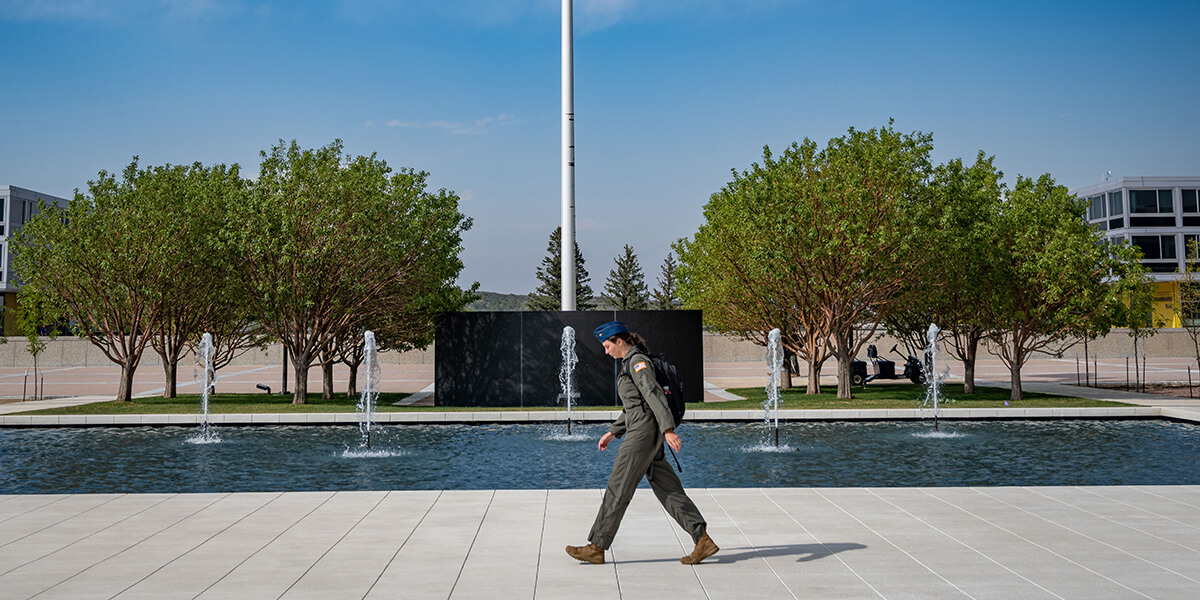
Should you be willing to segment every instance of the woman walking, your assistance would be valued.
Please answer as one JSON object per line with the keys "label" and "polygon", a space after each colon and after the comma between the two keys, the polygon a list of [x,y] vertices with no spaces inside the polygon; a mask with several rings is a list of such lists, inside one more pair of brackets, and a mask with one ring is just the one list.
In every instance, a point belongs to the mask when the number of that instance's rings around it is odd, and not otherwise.
{"label": "woman walking", "polygon": [[567,546],[566,552],[576,560],[603,565],[605,551],[610,547],[628,505],[642,477],[646,476],[652,490],[665,509],[692,538],[695,546],[691,554],[680,558],[683,564],[696,564],[720,550],[706,532],[706,523],[696,506],[687,495],[678,476],[665,459],[663,441],[678,453],[683,443],[674,430],[675,424],[662,389],[658,384],[645,343],[622,322],[612,321],[596,327],[594,335],[602,344],[607,355],[622,362],[616,389],[622,404],[622,413],[598,442],[598,449],[603,452],[614,439],[622,438],[602,502],[588,538],[590,543],[585,546]]}

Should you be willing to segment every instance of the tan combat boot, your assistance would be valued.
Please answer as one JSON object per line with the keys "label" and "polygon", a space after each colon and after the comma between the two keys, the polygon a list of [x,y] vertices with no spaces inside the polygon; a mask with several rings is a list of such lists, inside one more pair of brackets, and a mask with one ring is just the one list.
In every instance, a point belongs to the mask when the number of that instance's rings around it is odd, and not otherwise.
{"label": "tan combat boot", "polygon": [[587,546],[566,546],[566,553],[577,560],[594,564],[604,564],[605,560],[604,556],[605,550],[589,542]]}
{"label": "tan combat boot", "polygon": [[696,543],[692,553],[680,559],[681,563],[691,565],[696,564],[718,552],[719,548],[705,531]]}

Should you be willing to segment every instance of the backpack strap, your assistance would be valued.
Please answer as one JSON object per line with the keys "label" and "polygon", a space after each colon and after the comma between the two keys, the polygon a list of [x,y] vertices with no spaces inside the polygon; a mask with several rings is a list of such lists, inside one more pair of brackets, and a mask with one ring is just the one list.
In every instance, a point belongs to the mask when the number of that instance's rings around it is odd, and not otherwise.
{"label": "backpack strap", "polygon": [[629,375],[629,363],[633,361],[635,357],[640,355],[647,361],[651,361],[650,357],[643,353],[637,350],[622,359],[620,374]]}

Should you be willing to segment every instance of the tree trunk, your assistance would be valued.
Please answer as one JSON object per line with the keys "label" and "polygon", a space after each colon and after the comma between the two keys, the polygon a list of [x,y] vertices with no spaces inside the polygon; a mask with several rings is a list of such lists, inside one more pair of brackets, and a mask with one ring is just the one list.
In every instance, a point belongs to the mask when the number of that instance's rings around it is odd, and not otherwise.
{"label": "tree trunk", "polygon": [[182,336],[174,334],[159,334],[150,337],[151,345],[160,358],[164,372],[164,381],[163,398],[176,398],[178,382],[178,364],[186,344],[186,339]]}
{"label": "tree trunk", "polygon": [[978,338],[974,336],[970,336],[967,347],[965,350],[963,359],[964,371],[964,394],[975,394],[975,371],[978,348]]}
{"label": "tree trunk", "polygon": [[33,361],[35,386],[34,384],[34,400],[41,399],[44,394],[44,384],[40,396],[38,391],[39,369],[38,353],[32,353]]}
{"label": "tree trunk", "polygon": [[806,394],[813,395],[821,393],[820,384],[820,380],[822,367],[822,363],[815,361],[808,361],[808,380],[806,390]]}
{"label": "tree trunk", "polygon": [[1023,352],[1018,343],[1016,332],[1013,332],[1013,345],[1011,357],[1010,376],[1011,389],[1010,394],[1010,402],[1018,402],[1022,400],[1021,379],[1021,369],[1023,365]]}
{"label": "tree trunk", "polygon": [[170,361],[160,353],[163,360],[163,364],[165,385],[162,398],[177,398],[177,378],[178,364]]}
{"label": "tree trunk", "polygon": [[327,362],[321,360],[322,384],[322,398],[327,400],[332,399],[334,386],[333,381],[334,375],[333,370],[334,364],[332,360]]}
{"label": "tree trunk", "polygon": [[353,364],[345,363],[349,369],[347,392],[347,397],[353,397],[357,395],[357,370],[360,364]]}
{"label": "tree trunk", "polygon": [[783,368],[780,374],[780,378],[779,385],[780,389],[792,389],[792,375],[793,371],[789,353],[785,348],[784,353]]}
{"label": "tree trunk", "polygon": [[851,342],[849,333],[840,332],[835,335],[835,358],[838,364],[837,398],[843,400],[852,400],[852,367],[851,363],[853,358],[850,354],[850,348]]}
{"label": "tree trunk", "polygon": [[1011,383],[1010,402],[1018,402],[1022,400],[1021,381],[1021,374],[1019,366],[1015,366],[1010,369],[1011,377],[1010,379]]}
{"label": "tree trunk", "polygon": [[132,385],[135,371],[137,366],[136,362],[132,363],[128,362],[122,365],[122,369],[117,393],[115,401],[129,402],[132,398]]}
{"label": "tree trunk", "polygon": [[306,354],[302,356],[297,354],[293,353],[293,368],[295,377],[293,395],[293,404],[307,404],[307,399],[308,371],[311,361],[311,357]]}
{"label": "tree trunk", "polygon": [[853,398],[852,393],[852,384],[851,379],[852,375],[852,371],[849,357],[844,357],[842,351],[838,350],[835,357],[837,361],[837,391],[836,398],[842,400],[849,400]]}

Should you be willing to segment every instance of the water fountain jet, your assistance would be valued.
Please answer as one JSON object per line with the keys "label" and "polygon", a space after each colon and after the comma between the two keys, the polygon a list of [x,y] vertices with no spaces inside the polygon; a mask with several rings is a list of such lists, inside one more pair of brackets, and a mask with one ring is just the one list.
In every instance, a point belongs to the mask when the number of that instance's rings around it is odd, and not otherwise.
{"label": "water fountain jet", "polygon": [[193,377],[196,383],[201,386],[201,430],[199,435],[192,440],[197,443],[209,443],[220,442],[219,438],[212,429],[209,419],[209,407],[210,395],[215,388],[216,376],[214,365],[214,346],[211,334],[206,332],[202,336],[198,350],[196,367],[202,370],[202,374],[194,370]]}
{"label": "water fountain jet", "polygon": [[575,400],[579,395],[574,386],[574,369],[578,362],[578,356],[575,350],[576,341],[574,329],[570,326],[564,326],[562,333],[560,348],[562,359],[559,375],[561,394],[561,399],[565,403],[567,415],[567,435],[571,436],[572,426],[572,409]]}
{"label": "water fountain jet", "polygon": [[763,403],[764,413],[764,423],[769,429],[773,429],[775,447],[779,448],[779,427],[778,420],[779,386],[784,357],[781,339],[781,329],[775,328],[768,333],[767,355],[766,359],[771,373],[766,389],[766,399]]}
{"label": "water fountain jet", "polygon": [[381,378],[381,368],[378,362],[375,334],[371,331],[364,331],[364,355],[363,368],[365,372],[363,388],[356,409],[359,419],[359,428],[362,439],[361,448],[369,450],[371,447],[371,425],[376,401],[378,397]]}
{"label": "water fountain jet", "polygon": [[936,325],[931,323],[926,334],[928,345],[925,351],[927,362],[926,367],[926,396],[921,408],[931,407],[934,423],[934,432],[939,432],[939,425],[941,397],[941,385],[949,377],[949,369],[948,365],[942,372],[938,372],[938,355],[937,338],[940,330]]}

